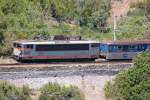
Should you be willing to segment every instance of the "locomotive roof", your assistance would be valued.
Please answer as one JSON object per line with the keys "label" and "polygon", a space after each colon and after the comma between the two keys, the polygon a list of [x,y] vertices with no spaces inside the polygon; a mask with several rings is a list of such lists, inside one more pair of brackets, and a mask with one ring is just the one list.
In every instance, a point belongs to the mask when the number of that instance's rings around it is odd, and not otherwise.
{"label": "locomotive roof", "polygon": [[129,41],[125,40],[127,41],[110,41],[102,42],[100,43],[106,44],[110,44],[121,45],[134,44],[150,44],[150,40],[143,40],[133,41]]}
{"label": "locomotive roof", "polygon": [[80,44],[93,43],[98,43],[100,42],[92,41],[63,41],[61,40],[57,41],[59,40],[55,41],[26,41],[22,40],[24,41],[15,41],[15,43],[26,44]]}

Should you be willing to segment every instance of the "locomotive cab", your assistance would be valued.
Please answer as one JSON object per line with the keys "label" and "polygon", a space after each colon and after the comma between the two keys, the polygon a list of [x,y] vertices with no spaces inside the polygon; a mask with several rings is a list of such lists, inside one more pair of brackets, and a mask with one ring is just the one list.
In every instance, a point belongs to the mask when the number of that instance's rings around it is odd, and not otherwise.
{"label": "locomotive cab", "polygon": [[21,48],[22,50],[22,45],[20,43],[14,42],[13,45],[13,57],[18,60],[19,60],[22,55],[22,51]]}
{"label": "locomotive cab", "polygon": [[17,42],[14,42],[13,45],[13,57],[17,60],[22,60],[22,58],[26,56],[30,56],[32,54],[33,48],[33,44],[25,44]]}

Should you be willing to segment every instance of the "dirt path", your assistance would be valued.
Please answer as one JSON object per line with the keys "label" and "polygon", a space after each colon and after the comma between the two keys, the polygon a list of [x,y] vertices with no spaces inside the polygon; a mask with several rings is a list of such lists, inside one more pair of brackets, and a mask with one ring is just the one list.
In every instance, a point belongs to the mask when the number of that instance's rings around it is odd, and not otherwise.
{"label": "dirt path", "polygon": [[112,0],[112,8],[111,12],[112,16],[119,16],[117,17],[125,16],[129,10],[130,6],[130,0]]}

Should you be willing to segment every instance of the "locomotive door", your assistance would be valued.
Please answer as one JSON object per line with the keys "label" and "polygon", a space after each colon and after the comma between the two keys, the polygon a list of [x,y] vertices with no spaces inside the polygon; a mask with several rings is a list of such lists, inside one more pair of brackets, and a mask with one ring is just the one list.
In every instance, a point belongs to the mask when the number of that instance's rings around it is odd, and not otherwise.
{"label": "locomotive door", "polygon": [[99,44],[97,43],[92,43],[90,47],[90,54],[91,58],[98,58],[99,54]]}

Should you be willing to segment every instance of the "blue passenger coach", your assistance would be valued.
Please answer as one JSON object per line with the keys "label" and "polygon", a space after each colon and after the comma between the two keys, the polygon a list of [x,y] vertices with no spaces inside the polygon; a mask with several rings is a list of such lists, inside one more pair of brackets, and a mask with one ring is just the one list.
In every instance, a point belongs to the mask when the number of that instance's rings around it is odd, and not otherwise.
{"label": "blue passenger coach", "polygon": [[113,41],[109,42],[104,42],[100,43],[100,49],[99,47],[100,53],[100,57],[102,57],[108,60],[119,59],[131,59],[137,55],[139,53],[145,51],[150,51],[150,41]]}

